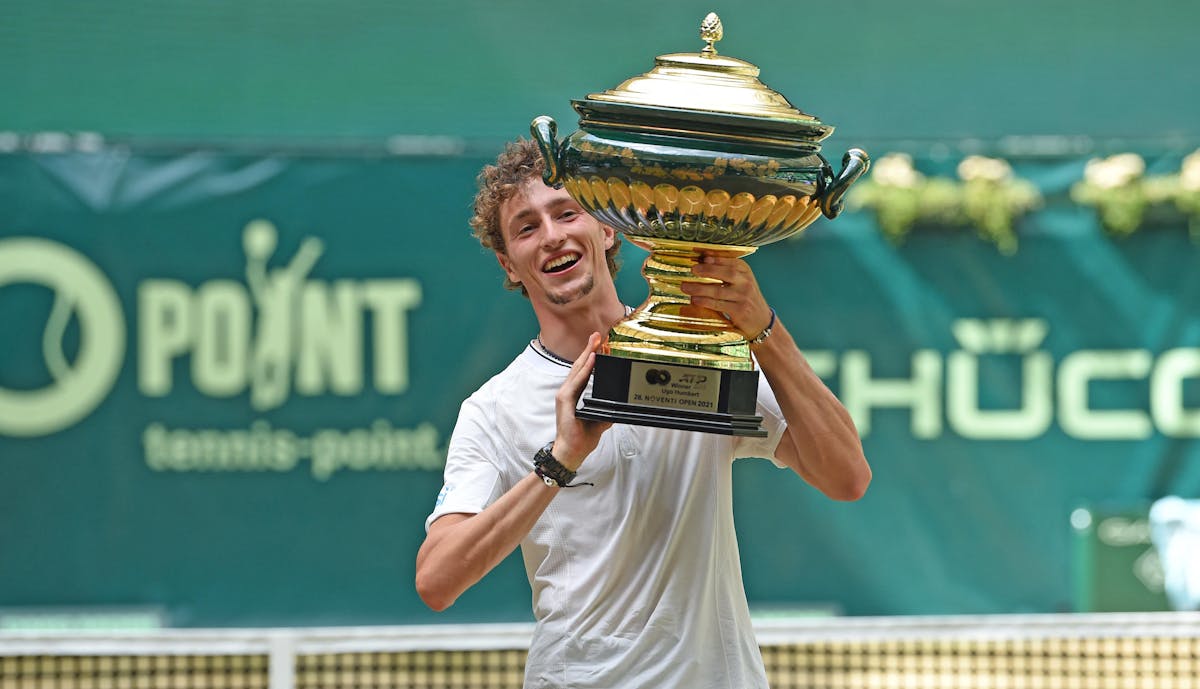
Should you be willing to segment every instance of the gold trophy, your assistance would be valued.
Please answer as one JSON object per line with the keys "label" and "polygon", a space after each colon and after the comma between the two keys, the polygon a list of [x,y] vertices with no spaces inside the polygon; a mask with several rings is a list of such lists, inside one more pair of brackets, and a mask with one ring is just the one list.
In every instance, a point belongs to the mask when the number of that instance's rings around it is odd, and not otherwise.
{"label": "gold trophy", "polygon": [[640,307],[613,327],[593,371],[592,390],[576,413],[580,418],[745,436],[765,436],[755,409],[758,379],[747,340],[721,312],[692,305],[680,286],[683,282],[716,282],[690,273],[702,255],[710,253],[741,257],[800,232],[822,214],[832,219],[842,211],[844,193],[869,167],[869,156],[859,148],[848,151],[837,176],[820,152],[820,143],[834,128],[801,111],[758,79],[759,69],[746,61],[719,55],[715,47],[724,32],[718,15],[710,14],[703,20],[699,37],[707,43],[700,52],[659,55],[654,68],[611,89],[571,103],[580,116],[578,131],[559,143],[553,118],[538,116],[530,126],[545,160],[545,183],[566,188],[588,213],[622,233],[628,240],[650,252],[641,270],[650,286],[650,296]]}

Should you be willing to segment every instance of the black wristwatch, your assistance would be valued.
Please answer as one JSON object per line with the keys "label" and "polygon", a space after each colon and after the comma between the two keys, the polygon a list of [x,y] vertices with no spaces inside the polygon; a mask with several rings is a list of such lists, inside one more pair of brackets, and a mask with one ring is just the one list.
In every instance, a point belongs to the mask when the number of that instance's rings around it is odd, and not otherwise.
{"label": "black wristwatch", "polygon": [[[534,457],[534,471],[543,481],[547,486],[570,487],[577,487],[571,483],[576,477],[576,472],[572,471],[560,463],[552,454],[553,440],[537,451]],[[593,485],[591,484],[576,484],[580,485]]]}

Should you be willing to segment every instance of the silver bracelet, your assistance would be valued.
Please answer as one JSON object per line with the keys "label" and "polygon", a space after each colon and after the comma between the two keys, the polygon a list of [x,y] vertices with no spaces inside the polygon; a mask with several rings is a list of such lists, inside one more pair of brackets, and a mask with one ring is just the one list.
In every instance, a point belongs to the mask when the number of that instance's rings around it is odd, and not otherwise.
{"label": "silver bracelet", "polygon": [[752,345],[757,345],[762,343],[769,337],[776,322],[776,311],[771,307],[771,317],[767,326],[755,337],[748,342]]}

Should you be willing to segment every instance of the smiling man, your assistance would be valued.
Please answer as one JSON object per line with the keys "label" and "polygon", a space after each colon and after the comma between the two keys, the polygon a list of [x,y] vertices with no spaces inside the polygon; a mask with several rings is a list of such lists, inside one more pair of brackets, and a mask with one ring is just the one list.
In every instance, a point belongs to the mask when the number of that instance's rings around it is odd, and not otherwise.
{"label": "smiling man", "polygon": [[428,535],[417,556],[416,590],[429,607],[442,611],[520,545],[532,591],[536,628],[526,667],[526,688],[766,689],[767,684],[744,593],[732,512],[732,461],[739,457],[765,457],[790,470],[834,500],[856,500],[864,494],[871,475],[850,416],[813,372],[763,296],[748,265],[742,260],[707,255],[693,272],[722,282],[685,285],[694,304],[723,311],[748,338],[763,375],[756,406],[768,437],[745,438],[577,420],[574,409],[586,387],[602,335],[630,310],[619,300],[613,280],[620,241],[614,230],[591,217],[564,191],[542,184],[542,158],[532,141],[511,143],[495,163],[483,169],[471,224],[482,245],[494,251],[508,286],[528,296],[540,330],[512,363],[465,400],[449,444],[444,485],[426,525]]}

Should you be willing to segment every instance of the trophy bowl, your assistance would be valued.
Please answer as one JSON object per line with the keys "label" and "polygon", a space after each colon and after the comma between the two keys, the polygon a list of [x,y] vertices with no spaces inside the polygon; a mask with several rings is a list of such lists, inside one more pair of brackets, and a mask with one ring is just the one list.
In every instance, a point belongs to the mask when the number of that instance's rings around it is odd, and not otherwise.
{"label": "trophy bowl", "polygon": [[[860,149],[849,149],[836,176],[819,148],[834,128],[803,112],[758,80],[759,68],[745,61],[717,54],[714,45],[724,33],[718,16],[710,13],[701,26],[702,52],[659,55],[653,69],[612,89],[571,102],[580,116],[579,130],[560,142],[555,121],[545,115],[534,119],[530,129],[545,159],[544,182],[563,187],[586,211],[650,253],[641,269],[651,289],[647,301],[612,328],[594,374],[593,397],[616,397],[608,402],[631,407],[630,397],[673,400],[664,385],[635,395],[626,379],[661,381],[664,364],[700,368],[695,375],[747,393],[758,381],[746,334],[738,332],[723,313],[693,305],[679,285],[688,282],[716,282],[690,273],[705,253],[744,257],[764,245],[795,235],[822,215],[832,219],[842,211],[845,191],[869,168],[869,157]],[[699,395],[714,404],[706,406],[678,398],[684,412],[700,408],[703,414],[737,412],[719,391]],[[721,416],[716,432],[755,435],[743,427],[725,431],[729,421]],[[660,420],[645,423],[672,427],[695,427]],[[586,398],[580,416],[588,417],[594,400]],[[623,408],[619,414],[641,414],[645,409]],[[606,391],[603,382],[616,380],[616,389]],[[651,363],[659,367],[631,366],[629,362]],[[722,375],[703,376],[704,370]]]}

